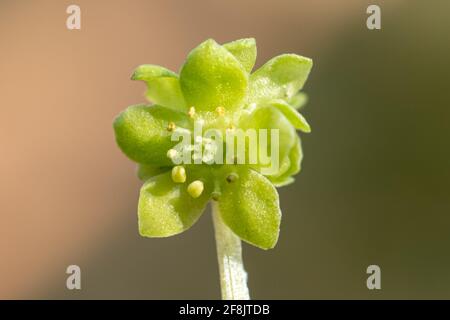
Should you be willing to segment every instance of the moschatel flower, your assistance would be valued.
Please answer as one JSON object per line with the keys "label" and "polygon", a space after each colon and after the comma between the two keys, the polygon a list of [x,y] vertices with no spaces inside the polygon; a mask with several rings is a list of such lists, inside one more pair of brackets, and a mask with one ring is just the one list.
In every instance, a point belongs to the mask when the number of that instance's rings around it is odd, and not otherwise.
{"label": "moschatel flower", "polygon": [[[163,67],[152,65],[140,65],[133,74],[131,79],[144,81],[147,85],[146,97],[153,103],[130,106],[115,119],[114,126],[117,144],[130,159],[138,163],[138,176],[146,183],[141,187],[138,209],[140,235],[148,237],[166,237],[183,232],[196,222],[210,200],[216,201],[222,221],[241,239],[263,249],[274,248],[278,238],[281,216],[278,194],[274,186],[284,186],[294,181],[293,176],[299,172],[302,155],[301,143],[295,129],[310,132],[310,126],[297,110],[306,100],[301,90],[313,65],[310,59],[293,54],[284,54],[271,59],[255,72],[251,73],[256,57],[255,39],[243,39],[220,45],[212,40],[207,40],[191,51],[182,67],[179,75]],[[198,122],[206,129],[213,129],[224,134],[237,129],[278,130],[277,146],[279,165],[269,173],[265,170],[270,164],[258,160],[252,163],[236,159],[231,163],[211,163],[211,155],[216,156],[217,145],[210,139],[198,139],[193,135],[191,148],[178,148],[173,136],[192,132]],[[174,160],[196,148],[195,143],[204,151],[211,151],[192,163],[179,163]],[[264,145],[258,141],[257,151],[269,153],[275,142],[270,139]],[[245,149],[249,149],[247,140]]]}

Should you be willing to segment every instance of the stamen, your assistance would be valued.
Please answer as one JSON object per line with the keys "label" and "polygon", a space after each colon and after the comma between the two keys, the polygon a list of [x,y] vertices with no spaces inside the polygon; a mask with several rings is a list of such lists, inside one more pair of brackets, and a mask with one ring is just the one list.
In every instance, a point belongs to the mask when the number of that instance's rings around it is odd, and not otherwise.
{"label": "stamen", "polygon": [[186,172],[184,167],[182,166],[174,166],[171,173],[172,177],[172,180],[176,183],[184,183],[186,180]]}
{"label": "stamen", "polygon": [[191,197],[196,198],[200,197],[204,189],[204,185],[202,181],[198,180],[194,181],[195,182],[190,183],[187,189],[187,191]]}

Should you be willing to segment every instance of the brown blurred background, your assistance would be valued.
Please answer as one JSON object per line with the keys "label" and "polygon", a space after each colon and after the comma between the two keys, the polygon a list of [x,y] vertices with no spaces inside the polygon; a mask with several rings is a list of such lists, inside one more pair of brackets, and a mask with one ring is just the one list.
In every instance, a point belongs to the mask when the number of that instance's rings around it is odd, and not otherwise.
{"label": "brown blurred background", "polygon": [[[314,58],[315,66],[305,89],[311,98],[304,112],[314,131],[303,138],[305,157],[303,169],[295,184],[280,190],[283,213],[281,236],[276,249],[267,252],[244,244],[244,255],[252,297],[261,299],[360,298],[450,298],[450,133],[449,64],[450,1],[276,0],[206,0],[200,1],[166,0],[62,1],[0,0],[0,298],[117,299],[214,299],[219,298],[219,284],[212,225],[208,211],[192,229],[181,235],[165,239],[145,239],[138,236],[136,208],[140,183],[136,177],[134,165],[122,155],[115,145],[112,127],[113,117],[128,105],[143,102],[144,85],[128,80],[132,70],[139,64],[154,63],[178,70],[188,51],[210,36],[220,42],[251,36],[258,40],[258,65],[280,53],[293,52]],[[76,264],[82,268],[82,291],[68,291],[65,286],[66,266]],[[82,30],[73,32],[66,29],[66,7],[73,3],[80,5],[82,13]],[[382,31],[369,31],[366,27],[366,7],[373,3],[381,5]],[[369,291],[366,287],[366,267],[371,264],[380,265],[382,272],[382,291]]]}

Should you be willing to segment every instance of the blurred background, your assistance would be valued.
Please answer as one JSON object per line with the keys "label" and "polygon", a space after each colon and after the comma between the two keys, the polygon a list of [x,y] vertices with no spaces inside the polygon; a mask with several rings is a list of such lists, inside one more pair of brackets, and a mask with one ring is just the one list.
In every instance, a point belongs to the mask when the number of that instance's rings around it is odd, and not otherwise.
{"label": "blurred background", "polygon": [[[181,235],[165,239],[146,239],[138,236],[136,210],[140,183],[135,175],[135,166],[116,148],[112,127],[113,118],[128,105],[144,102],[144,84],[130,81],[129,76],[137,64],[152,63],[178,70],[188,52],[207,37],[222,43],[244,37],[256,37],[258,46],[257,67],[276,54],[291,52],[314,58],[314,67],[305,89],[311,100],[303,111],[313,128],[312,134],[302,135],[305,157],[302,171],[294,185],[279,189],[283,214],[280,239],[275,249],[267,252],[244,244],[244,256],[252,298],[259,299],[450,299],[450,103],[448,86],[450,82],[449,1],[279,0],[229,0],[225,1],[141,0],[88,1],[0,0],[0,299],[218,299],[220,294],[212,221],[208,210],[195,226]],[[66,290],[66,267],[72,264],[80,265],[82,273],[82,291]],[[74,3],[81,7],[82,30],[70,32],[66,27],[66,8]],[[370,3],[381,6],[382,30],[369,31],[366,26],[366,9]],[[382,289],[369,291],[366,286],[366,267],[372,264],[381,266]]]}

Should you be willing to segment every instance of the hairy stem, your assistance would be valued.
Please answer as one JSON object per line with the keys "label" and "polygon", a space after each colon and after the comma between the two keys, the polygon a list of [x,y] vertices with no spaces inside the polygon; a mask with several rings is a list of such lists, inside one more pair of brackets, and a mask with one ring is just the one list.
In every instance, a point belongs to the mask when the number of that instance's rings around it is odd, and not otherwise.
{"label": "hairy stem", "polygon": [[219,268],[220,276],[221,291],[223,300],[250,300],[247,284],[247,275],[243,265],[241,241],[223,222],[220,216],[218,205],[216,202],[212,202],[213,220],[215,232],[216,244]]}

